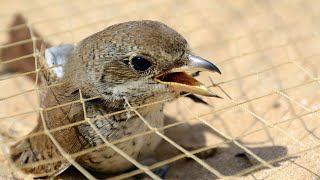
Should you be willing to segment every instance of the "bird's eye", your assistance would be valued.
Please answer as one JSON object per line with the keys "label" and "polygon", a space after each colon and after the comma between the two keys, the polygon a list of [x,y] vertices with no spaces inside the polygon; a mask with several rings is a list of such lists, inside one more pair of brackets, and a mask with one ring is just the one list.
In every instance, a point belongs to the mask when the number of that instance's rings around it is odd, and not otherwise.
{"label": "bird's eye", "polygon": [[149,69],[152,65],[152,63],[146,59],[142,57],[136,56],[137,57],[133,57],[131,60],[131,63],[133,68],[138,71],[145,71]]}

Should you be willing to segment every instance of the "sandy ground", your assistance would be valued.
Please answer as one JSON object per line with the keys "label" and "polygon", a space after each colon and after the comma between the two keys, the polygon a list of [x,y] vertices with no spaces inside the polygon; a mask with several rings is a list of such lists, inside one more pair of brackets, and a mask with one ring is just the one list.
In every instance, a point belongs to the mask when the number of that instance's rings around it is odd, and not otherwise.
{"label": "sandy ground", "polygon": [[[165,111],[167,115],[166,124],[183,123],[165,130],[165,134],[176,143],[190,150],[213,146],[213,150],[202,154],[201,159],[224,176],[237,177],[243,179],[320,179],[320,169],[319,141],[320,135],[320,113],[311,113],[320,108],[320,82],[316,79],[319,75],[320,26],[318,22],[320,2],[299,0],[265,1],[233,0],[225,1],[172,1],[168,0],[162,1],[89,1],[46,1],[0,0],[0,7],[0,43],[3,44],[9,41],[7,29],[14,19],[13,13],[20,12],[28,21],[33,29],[40,33],[42,37],[53,45],[64,43],[75,43],[87,36],[112,24],[125,21],[141,19],[150,19],[164,22],[185,36],[194,52],[215,62],[222,71],[223,76],[213,75],[213,80],[233,99],[231,100],[218,86],[211,89],[224,99],[204,98],[211,106],[194,103],[185,98],[171,103],[167,103]],[[19,94],[36,88],[35,83],[26,76],[11,78],[18,74],[8,70],[9,66],[2,64],[0,78],[0,126],[2,130],[11,133],[26,134],[34,126],[37,116],[35,112],[9,118],[4,117],[34,110],[38,107],[39,98],[36,91]],[[167,179],[214,179],[218,177],[197,162],[186,157],[171,163]],[[160,161],[184,154],[164,140],[156,153],[156,158]],[[79,172],[68,170],[62,178],[80,177]],[[252,168],[262,163],[261,161],[272,161],[266,164],[274,168]],[[11,63],[21,72],[25,66],[19,61]],[[210,85],[208,74],[201,74],[200,80]],[[9,169],[2,163],[0,173],[7,176]],[[20,57],[28,54],[11,53],[12,57],[4,60]],[[9,46],[2,46],[1,51],[8,51]],[[201,119],[193,118],[197,114]],[[33,61],[32,57],[26,61]]]}

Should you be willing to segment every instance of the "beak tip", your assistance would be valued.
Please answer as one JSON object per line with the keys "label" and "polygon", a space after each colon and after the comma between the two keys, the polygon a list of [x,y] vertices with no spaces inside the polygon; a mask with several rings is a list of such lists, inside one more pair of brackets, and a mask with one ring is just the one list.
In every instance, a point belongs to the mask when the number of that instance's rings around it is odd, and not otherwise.
{"label": "beak tip", "polygon": [[214,97],[216,97],[217,98],[222,99],[224,98],[218,95]]}
{"label": "beak tip", "polygon": [[220,70],[218,68],[217,71],[220,75],[222,74]]}
{"label": "beak tip", "polygon": [[212,65],[212,70],[215,72],[219,73],[221,75],[222,74],[219,68],[213,64]]}
{"label": "beak tip", "polygon": [[189,54],[189,56],[188,56],[190,63],[189,61],[189,66],[193,67],[198,68],[201,70],[208,70],[212,72],[216,72],[220,74],[222,74],[219,68],[211,62],[207,60],[197,56]]}
{"label": "beak tip", "polygon": [[224,99],[222,97],[216,94],[209,90],[207,90],[208,94],[207,92],[206,96],[211,97],[219,98],[220,99]]}
{"label": "beak tip", "polygon": [[224,99],[222,97],[216,94],[213,94],[209,96],[212,97],[216,97],[214,98]]}

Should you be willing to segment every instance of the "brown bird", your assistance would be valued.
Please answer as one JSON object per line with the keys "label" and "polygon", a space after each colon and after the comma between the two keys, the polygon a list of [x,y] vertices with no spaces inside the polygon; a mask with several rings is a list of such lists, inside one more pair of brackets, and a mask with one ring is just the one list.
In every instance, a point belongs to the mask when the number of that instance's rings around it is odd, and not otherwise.
{"label": "brown bird", "polygon": [[[193,55],[186,40],[179,33],[162,23],[154,21],[145,20],[143,21],[133,21],[114,25],[107,28],[86,38],[75,46],[69,45],[63,45],[51,48],[46,50],[46,57],[47,65],[52,67],[57,64],[65,63],[64,67],[56,67],[46,78],[47,84],[61,84],[50,88],[43,94],[41,102],[42,114],[46,127],[50,130],[81,121],[86,118],[93,119],[98,118],[98,120],[92,121],[107,141],[113,141],[149,130],[145,123],[140,119],[136,113],[128,111],[108,116],[108,114],[127,109],[126,100],[133,106],[138,106],[166,99],[175,99],[182,92],[188,92],[206,96],[219,97],[210,91],[201,83],[188,74],[188,72],[207,71],[220,73],[219,69],[212,63],[197,56]],[[55,176],[71,165],[67,160],[63,160],[35,166],[28,166],[29,163],[61,157],[61,153],[47,135],[41,134],[22,140],[11,148],[11,158],[24,172],[33,174],[37,177],[46,176]],[[104,143],[88,122],[78,125],[54,131],[52,135],[61,146],[65,152],[72,154]],[[89,170],[106,173],[120,173],[132,168],[133,164],[109,147],[104,147],[74,158],[80,165]],[[118,148],[128,155],[139,161],[143,160],[153,152],[160,142],[161,138],[155,134],[142,136],[116,144]],[[136,109],[152,127],[163,127],[163,103],[158,103]],[[31,133],[41,132],[45,129],[41,121]],[[81,98],[90,100],[85,101],[85,113],[82,102],[70,103]]]}

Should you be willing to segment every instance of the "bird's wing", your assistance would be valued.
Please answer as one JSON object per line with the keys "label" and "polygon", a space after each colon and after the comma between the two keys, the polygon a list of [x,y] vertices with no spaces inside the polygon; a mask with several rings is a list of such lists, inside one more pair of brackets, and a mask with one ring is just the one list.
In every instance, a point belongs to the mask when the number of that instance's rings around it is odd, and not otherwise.
{"label": "bird's wing", "polygon": [[39,61],[41,68],[41,78],[42,85],[48,85],[55,84],[64,74],[64,70],[63,65],[67,62],[69,55],[73,52],[74,46],[70,44],[62,44],[64,45],[55,46],[47,49],[41,48],[42,55],[44,54],[39,60]]}
{"label": "bird's wing", "polygon": [[[50,177],[54,177],[58,175],[67,169],[71,164],[66,160],[59,161],[53,162],[49,162],[50,159],[61,158],[62,156],[59,151],[47,135],[40,135],[39,136],[35,136],[18,142],[14,145],[10,147],[10,157],[12,161],[23,173],[30,174],[35,177],[44,177],[48,178]],[[44,162],[48,160],[48,162],[44,164],[40,165],[36,165],[32,166],[31,163],[36,163],[41,161]]]}
{"label": "bird's wing", "polygon": [[45,59],[47,64],[53,71],[57,77],[61,78],[63,75],[64,74],[63,65],[66,63],[69,56],[72,52],[74,48],[74,46],[70,44],[65,44],[61,45],[49,48],[45,50]]}

